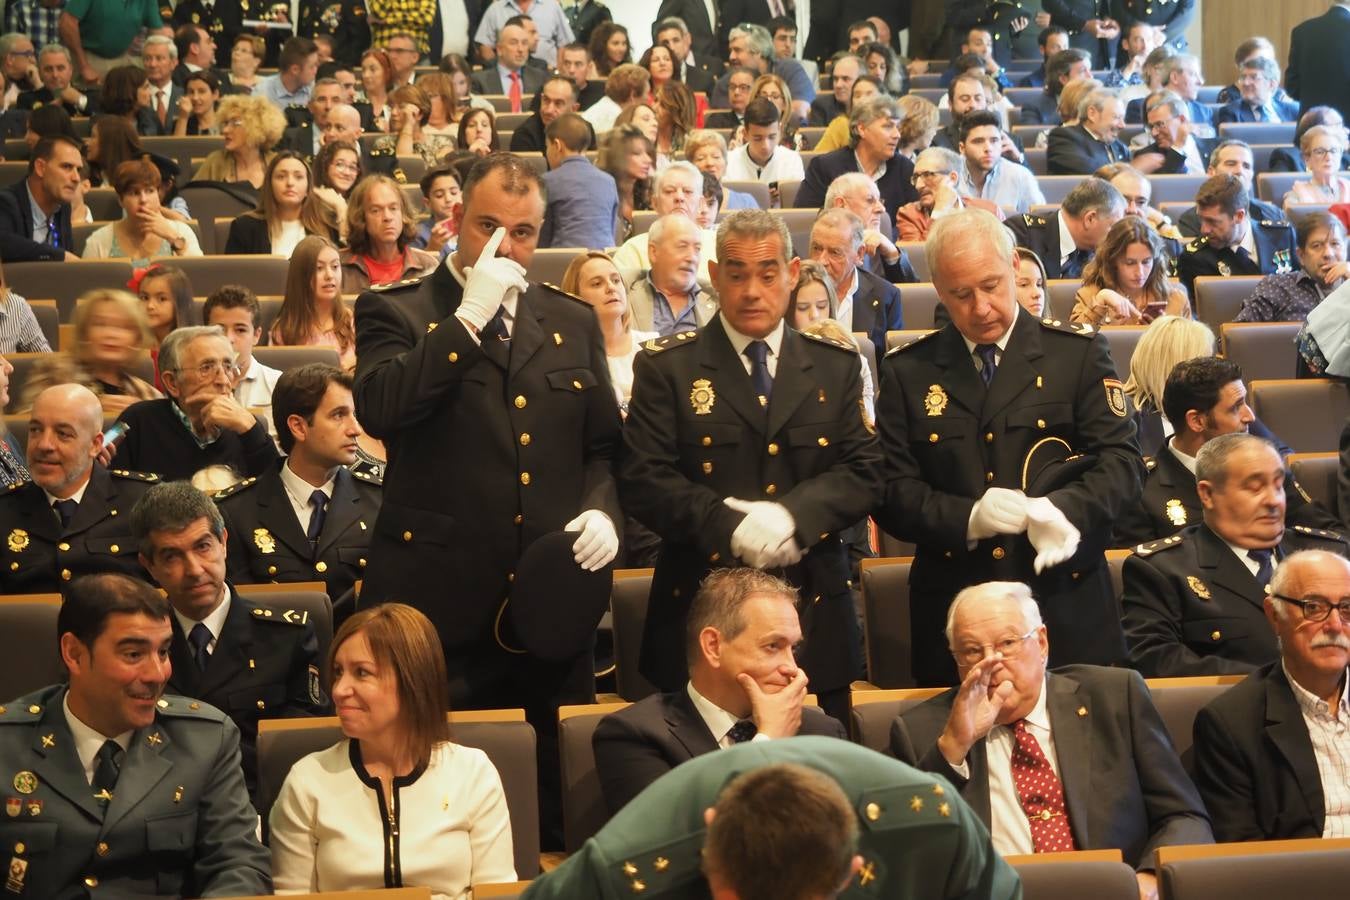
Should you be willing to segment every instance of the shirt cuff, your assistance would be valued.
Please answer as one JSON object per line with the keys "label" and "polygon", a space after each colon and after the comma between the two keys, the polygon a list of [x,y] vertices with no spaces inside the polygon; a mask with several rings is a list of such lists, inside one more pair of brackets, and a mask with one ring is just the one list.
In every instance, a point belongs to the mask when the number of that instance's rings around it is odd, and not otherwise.
{"label": "shirt cuff", "polygon": [[963,779],[968,780],[970,776],[970,769],[968,761],[964,760],[958,765],[951,765],[952,771]]}

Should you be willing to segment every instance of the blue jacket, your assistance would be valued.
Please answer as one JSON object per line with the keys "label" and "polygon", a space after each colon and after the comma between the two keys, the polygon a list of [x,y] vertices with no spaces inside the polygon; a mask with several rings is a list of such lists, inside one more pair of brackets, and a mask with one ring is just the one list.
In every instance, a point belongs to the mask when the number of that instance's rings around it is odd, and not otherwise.
{"label": "blue jacket", "polygon": [[602,249],[613,244],[619,203],[616,185],[612,177],[597,168],[583,156],[565,158],[557,168],[544,174],[543,179],[547,192],[548,202],[539,242],[539,247],[580,247]]}
{"label": "blue jacket", "polygon": [[[1239,123],[1250,123],[1258,121],[1251,106],[1239,97],[1229,102],[1217,111],[1215,118],[1216,123],[1234,122]],[[1296,122],[1299,117],[1299,108],[1297,103],[1274,96],[1267,105],[1268,109],[1273,108],[1280,122]]]}

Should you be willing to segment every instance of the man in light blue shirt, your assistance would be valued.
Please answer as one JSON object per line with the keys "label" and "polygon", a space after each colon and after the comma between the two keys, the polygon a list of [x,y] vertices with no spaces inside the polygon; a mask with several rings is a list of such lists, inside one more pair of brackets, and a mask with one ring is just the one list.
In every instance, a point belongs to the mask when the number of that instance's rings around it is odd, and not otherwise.
{"label": "man in light blue shirt", "polygon": [[1002,158],[1003,134],[997,113],[978,109],[969,113],[961,119],[959,149],[962,156],[961,178],[956,188],[962,197],[987,200],[1006,210],[1028,213],[1032,206],[1047,202],[1033,174],[1023,166]]}
{"label": "man in light blue shirt", "polygon": [[309,106],[318,67],[318,49],[314,41],[304,37],[291,37],[283,45],[278,62],[278,73],[261,79],[254,91],[255,96],[261,96],[275,104],[283,110],[293,106]]}
{"label": "man in light blue shirt", "polygon": [[535,55],[544,60],[550,68],[556,66],[558,50],[576,39],[565,14],[557,0],[496,0],[484,13],[474,38],[484,60],[489,62],[494,59],[498,33],[508,20],[517,15],[528,15],[537,27],[539,42]]}

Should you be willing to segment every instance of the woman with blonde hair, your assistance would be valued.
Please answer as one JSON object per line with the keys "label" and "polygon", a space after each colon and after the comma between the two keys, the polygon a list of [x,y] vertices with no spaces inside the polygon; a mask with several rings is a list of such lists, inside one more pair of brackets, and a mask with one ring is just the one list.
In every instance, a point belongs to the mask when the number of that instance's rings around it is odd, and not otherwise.
{"label": "woman with blonde hair", "polygon": [[424,144],[430,147],[436,159],[445,153],[455,148],[458,131],[459,103],[452,77],[444,72],[433,72],[418,77],[415,83],[428,96],[429,110],[422,127]]}
{"label": "woman with blonde hair", "polygon": [[272,149],[280,139],[285,129],[285,118],[281,110],[261,96],[231,95],[221,99],[216,116],[225,147],[210,152],[192,178],[199,181],[244,182],[259,190],[266,182],[267,167],[274,155]]}
{"label": "woman with blonde hair", "polygon": [[[773,103],[780,111],[780,144],[791,149],[800,150],[800,137],[797,132],[799,123],[792,111],[793,98],[785,81],[777,75],[771,73],[759,76],[752,84],[749,101],[763,97]],[[738,130],[737,143],[743,142],[744,127]]]}
{"label": "woman with blonde hair", "polygon": [[697,113],[694,95],[687,86],[678,81],[670,81],[655,90],[655,107],[657,122],[657,141],[658,161],[663,157],[667,160],[679,158],[684,152],[688,135],[695,128]]}
{"label": "woman with blonde hair", "polygon": [[144,351],[152,340],[142,302],[128,291],[117,289],[95,289],[78,298],[73,319],[75,351],[54,354],[38,362],[26,383],[20,402],[20,410],[28,410],[36,396],[46,387],[66,383],[81,383],[99,396],[105,415],[116,415],[133,403],[161,396],[151,384],[133,373],[140,363],[148,373],[151,368]]}
{"label": "woman with blonde hair", "polygon": [[621,411],[626,415],[632,389],[634,361],[642,343],[659,336],[657,332],[634,331],[631,327],[632,318],[624,282],[612,260],[605,252],[592,250],[578,254],[568,265],[561,283],[562,290],[582,299],[594,308],[604,342],[611,379]]}
{"label": "woman with blonde hair", "polygon": [[338,248],[330,239],[312,234],[300,241],[290,258],[283,302],[269,334],[269,342],[274,346],[330,346],[338,352],[341,367],[348,372],[354,371],[356,362],[354,320],[341,295],[342,272]]}
{"label": "woman with blonde hair", "polygon": [[397,183],[387,175],[371,174],[361,181],[352,192],[347,211],[348,245],[341,258],[342,273],[341,290],[348,293],[357,293],[374,285],[390,283],[427,274],[439,264],[439,256],[412,246],[411,242],[417,232],[415,212]]}
{"label": "woman with blonde hair", "polygon": [[1191,359],[1214,356],[1216,341],[1212,330],[1200,321],[1165,314],[1154,319],[1141,337],[1130,360],[1129,375],[1123,387],[1124,392],[1131,400],[1135,408],[1134,418],[1142,453],[1147,457],[1156,456],[1170,432],[1163,422],[1162,401],[1167,378],[1178,363]]}
{"label": "woman with blonde hair", "polygon": [[450,703],[444,653],[433,624],[420,612],[402,603],[389,603],[358,611],[343,623],[334,637],[327,662],[332,698],[344,737],[331,747],[302,758],[289,772],[269,817],[273,877],[277,894],[384,888],[398,883],[429,887],[436,897],[467,898],[474,884],[516,881],[509,811],[499,774],[484,751],[454,743],[446,715]]}
{"label": "woman with blonde hair", "polygon": [[911,94],[900,97],[896,100],[903,113],[900,126],[900,142],[897,152],[913,162],[919,153],[931,145],[939,127],[939,111],[936,105],[921,96]]}
{"label": "woman with blonde hair", "polygon": [[373,149],[376,154],[390,154],[398,156],[420,156],[429,167],[437,163],[439,151],[445,149],[444,141],[430,141],[423,128],[431,112],[431,99],[422,88],[408,83],[397,88],[390,94],[391,124],[390,129],[394,133],[377,138]]}
{"label": "woman with blonde hair", "polygon": [[1338,204],[1350,203],[1350,179],[1337,174],[1341,166],[1342,157],[1347,148],[1346,129],[1323,125],[1319,125],[1308,129],[1301,137],[1299,147],[1311,179],[1294,182],[1283,201],[1286,212],[1292,204]]}
{"label": "woman with blonde hair", "polygon": [[266,51],[265,39],[259,35],[248,33],[236,35],[231,46],[231,58],[229,71],[226,77],[231,89],[229,93],[246,95],[252,93],[258,79],[256,73],[264,59]]}
{"label": "woman with blonde hair", "polygon": [[[726,141],[719,132],[708,130],[697,130],[690,133],[685,141],[684,150],[685,158],[706,175],[711,174],[721,182],[726,175],[728,150]],[[727,188],[723,183],[720,206],[721,210],[751,209],[758,208],[758,202],[753,195]]]}
{"label": "woman with blonde hair", "polygon": [[313,188],[309,167],[303,156],[294,151],[286,150],[274,155],[265,170],[265,186],[259,191],[258,207],[235,218],[230,225],[224,254],[269,254],[289,257],[296,246],[306,235],[317,234],[337,241],[340,237],[341,215],[344,211],[340,197],[333,191]]}
{"label": "woman with blonde hair", "polygon": [[[801,263],[797,286],[791,293],[788,313],[790,325],[798,330],[843,341],[859,348],[858,341],[835,320],[838,308],[837,293],[833,285],[833,280],[823,265],[817,262],[805,260]],[[874,407],[875,389],[870,367],[860,353],[863,403],[869,421],[874,421]]]}
{"label": "woman with blonde hair", "polygon": [[1170,282],[1167,274],[1168,260],[1162,238],[1144,219],[1136,216],[1126,216],[1113,225],[1083,272],[1082,285],[1076,294],[1070,321],[1095,325],[1144,325],[1161,314],[1191,318],[1191,308],[1185,289]]}

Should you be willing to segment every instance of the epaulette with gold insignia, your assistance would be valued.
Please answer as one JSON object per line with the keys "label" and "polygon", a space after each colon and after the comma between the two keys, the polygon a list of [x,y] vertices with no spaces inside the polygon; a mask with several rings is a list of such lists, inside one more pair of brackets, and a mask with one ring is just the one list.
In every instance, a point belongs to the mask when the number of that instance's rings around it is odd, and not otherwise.
{"label": "epaulette with gold insignia", "polygon": [[274,609],[269,607],[257,605],[250,605],[250,613],[255,620],[300,626],[306,625],[308,619],[308,612],[304,610],[288,609]]}
{"label": "epaulette with gold insignia", "polygon": [[682,345],[691,345],[697,340],[698,332],[694,331],[686,331],[649,340],[640,345],[649,352],[658,353]]}
{"label": "epaulette with gold insignia", "polygon": [[219,501],[232,496],[252,486],[257,483],[257,477],[249,477],[216,492],[212,495],[214,500]]}
{"label": "epaulette with gold insignia", "polygon": [[1186,245],[1186,252],[1192,253],[1208,247],[1209,237],[1201,236],[1194,239]]}
{"label": "epaulette with gold insignia", "polygon": [[394,148],[386,146],[374,146],[370,151],[369,155],[372,157],[391,157],[396,155]]}
{"label": "epaulette with gold insignia", "polygon": [[364,468],[354,468],[349,470],[353,477],[364,482],[376,485],[382,486],[383,482],[382,476]]}
{"label": "epaulette with gold insignia", "polygon": [[939,333],[940,329],[934,329],[911,339],[904,343],[887,351],[886,356],[888,356],[908,349],[915,346]]}
{"label": "epaulette with gold insignia", "polygon": [[435,270],[434,268],[419,275],[409,278],[387,283],[369,286],[368,290],[379,293],[403,289],[419,285],[427,278],[434,274]]}
{"label": "epaulette with gold insignia", "polygon": [[0,724],[27,724],[41,720],[44,708],[40,705],[35,703],[25,703],[22,698],[0,705]]}
{"label": "epaulette with gold insignia", "polygon": [[615,896],[664,896],[703,879],[701,872],[703,833],[699,832],[662,845],[657,848],[616,860],[609,868]]}
{"label": "epaulette with gold insignia", "polygon": [[155,473],[149,473],[120,469],[108,470],[112,476],[125,479],[139,481],[147,483],[156,483],[161,480],[159,475]]}
{"label": "epaulette with gold insignia", "polygon": [[1023,219],[1026,225],[1030,227],[1042,227],[1047,224],[1047,220],[1043,217],[1030,214],[1023,214]]}
{"label": "epaulette with gold insignia", "polygon": [[1075,323],[1046,317],[1040,319],[1040,323],[1043,327],[1063,333],[1071,334],[1083,337],[1092,337],[1095,333],[1094,327],[1087,323]]}
{"label": "epaulette with gold insignia", "polygon": [[1328,530],[1313,528],[1301,525],[1295,525],[1294,530],[1300,534],[1335,541],[1342,542],[1346,542],[1346,537],[1338,532]]}
{"label": "epaulette with gold insignia", "polygon": [[537,282],[541,287],[545,288],[558,295],[589,308],[590,304],[582,298],[577,295],[564,290],[558,285],[548,282]]}
{"label": "epaulette with gold insignia", "polygon": [[1177,534],[1159,540],[1139,545],[1134,549],[1134,553],[1141,557],[1146,557],[1154,554],[1180,545],[1184,539],[1182,535]]}
{"label": "epaulette with gold insignia", "polygon": [[34,483],[30,480],[24,480],[22,481],[17,481],[10,484],[7,489],[8,492],[15,492],[28,485]]}
{"label": "epaulette with gold insignia", "polygon": [[195,699],[177,695],[164,694],[157,702],[157,714],[161,716],[181,718],[194,718],[220,722],[224,721],[225,715],[221,710],[210,704]]}
{"label": "epaulette with gold insignia", "polygon": [[841,341],[831,337],[808,332],[801,332],[802,336],[814,342],[829,346],[853,353],[857,353],[858,349],[855,345]]}

